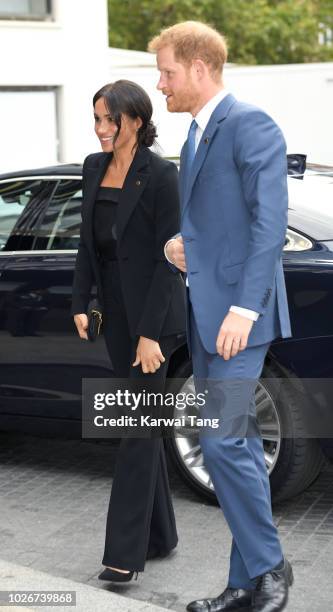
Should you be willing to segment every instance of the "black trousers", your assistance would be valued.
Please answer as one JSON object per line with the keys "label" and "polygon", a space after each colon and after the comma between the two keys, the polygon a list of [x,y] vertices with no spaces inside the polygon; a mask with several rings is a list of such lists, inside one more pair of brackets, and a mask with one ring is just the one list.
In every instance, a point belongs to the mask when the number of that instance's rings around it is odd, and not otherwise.
{"label": "black trousers", "polygon": [[[127,431],[121,441],[118,453],[114,479],[111,492],[106,528],[105,548],[102,564],[131,571],[143,571],[147,557],[167,553],[176,546],[178,540],[174,515],[169,486],[163,438],[155,432],[151,437],[134,437]],[[142,388],[153,387],[155,392],[164,390],[169,359],[176,342],[176,336],[167,336],[160,339],[161,350],[166,360],[154,374],[144,374],[140,365],[135,367],[131,365],[135,359],[137,341],[130,337],[124,304],[122,298],[118,266],[117,262],[105,262],[101,267],[104,305],[103,320],[104,335],[115,378],[126,378],[130,381],[134,379],[136,385],[142,381]],[[139,412],[147,413],[147,408],[139,407]]]}

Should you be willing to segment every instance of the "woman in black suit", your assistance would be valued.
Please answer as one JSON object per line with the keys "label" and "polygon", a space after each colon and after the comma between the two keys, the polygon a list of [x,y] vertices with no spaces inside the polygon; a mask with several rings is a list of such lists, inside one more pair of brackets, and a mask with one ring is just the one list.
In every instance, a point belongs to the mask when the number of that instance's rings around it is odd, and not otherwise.
{"label": "woman in black suit", "polygon": [[[96,282],[103,313],[103,330],[115,377],[138,382],[145,388],[149,385],[163,392],[170,355],[177,345],[177,335],[185,330],[184,284],[180,275],[170,268],[164,256],[164,243],[179,230],[178,172],[175,165],[149,150],[157,135],[151,119],[152,105],[145,91],[133,82],[121,80],[99,89],[93,99],[96,132],[104,152],[88,155],[83,166],[83,196],[81,234],[74,277],[72,311],[80,338],[87,339],[87,310],[92,284]],[[121,440],[109,507],[103,563],[106,567],[99,578],[120,582],[129,581],[135,572],[143,571],[146,558],[167,555],[176,545],[178,540],[168,481],[162,436],[131,437],[131,432]]]}

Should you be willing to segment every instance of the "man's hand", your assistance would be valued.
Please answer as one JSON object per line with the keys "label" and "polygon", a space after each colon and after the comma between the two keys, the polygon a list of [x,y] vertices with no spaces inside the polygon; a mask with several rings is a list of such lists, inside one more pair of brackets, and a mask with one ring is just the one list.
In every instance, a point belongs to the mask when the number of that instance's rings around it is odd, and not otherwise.
{"label": "man's hand", "polygon": [[253,321],[247,318],[233,312],[229,312],[225,318],[220,328],[217,339],[216,346],[218,354],[222,356],[226,360],[237,355],[239,351],[245,350],[248,341],[248,337],[253,325]]}
{"label": "man's hand", "polygon": [[166,252],[167,256],[171,263],[175,265],[179,269],[183,272],[186,272],[186,266],[184,248],[183,240],[181,236],[176,237],[178,238],[172,239],[166,248]]}
{"label": "man's hand", "polygon": [[78,314],[74,315],[74,321],[78,332],[81,339],[85,339],[88,340],[87,332],[88,326],[88,318],[86,314],[82,313],[83,314]]}
{"label": "man's hand", "polygon": [[161,363],[165,362],[165,359],[162,353],[158,342],[148,338],[141,336],[139,340],[136,352],[136,357],[135,361],[131,366],[138,366],[141,362],[143,373],[153,373],[160,367]]}

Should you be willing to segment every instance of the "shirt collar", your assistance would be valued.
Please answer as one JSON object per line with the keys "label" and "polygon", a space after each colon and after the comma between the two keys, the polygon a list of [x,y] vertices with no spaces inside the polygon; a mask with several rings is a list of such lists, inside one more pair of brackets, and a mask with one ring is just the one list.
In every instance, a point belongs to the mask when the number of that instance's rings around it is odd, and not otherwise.
{"label": "shirt collar", "polygon": [[195,119],[199,127],[203,133],[206,128],[210,118],[215,109],[225,96],[229,93],[226,89],[222,89],[213,97],[205,104],[195,117]]}

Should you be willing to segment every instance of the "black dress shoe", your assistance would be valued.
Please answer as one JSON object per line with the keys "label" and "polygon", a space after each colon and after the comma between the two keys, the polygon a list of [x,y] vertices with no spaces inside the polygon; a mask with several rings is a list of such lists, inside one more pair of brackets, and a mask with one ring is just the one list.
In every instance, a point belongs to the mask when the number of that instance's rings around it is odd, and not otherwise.
{"label": "black dress shoe", "polygon": [[284,558],[284,566],[278,570],[274,569],[259,577],[256,588],[252,594],[252,608],[253,612],[278,612],[282,610],[286,607],[288,599],[288,589],[293,583],[293,573],[292,568],[288,560]]}
{"label": "black dress shoe", "polygon": [[252,590],[226,588],[222,594],[215,598],[199,600],[196,600],[188,604],[186,609],[190,612],[223,612],[239,610],[249,610],[251,605]]}
{"label": "black dress shoe", "polygon": [[135,580],[136,579],[137,581],[138,573],[138,572],[131,571],[126,573],[121,572],[114,570],[111,569],[107,567],[104,570],[98,577],[98,579],[108,581],[115,582],[119,582],[123,583],[128,582],[132,580],[134,574],[136,574]]}

